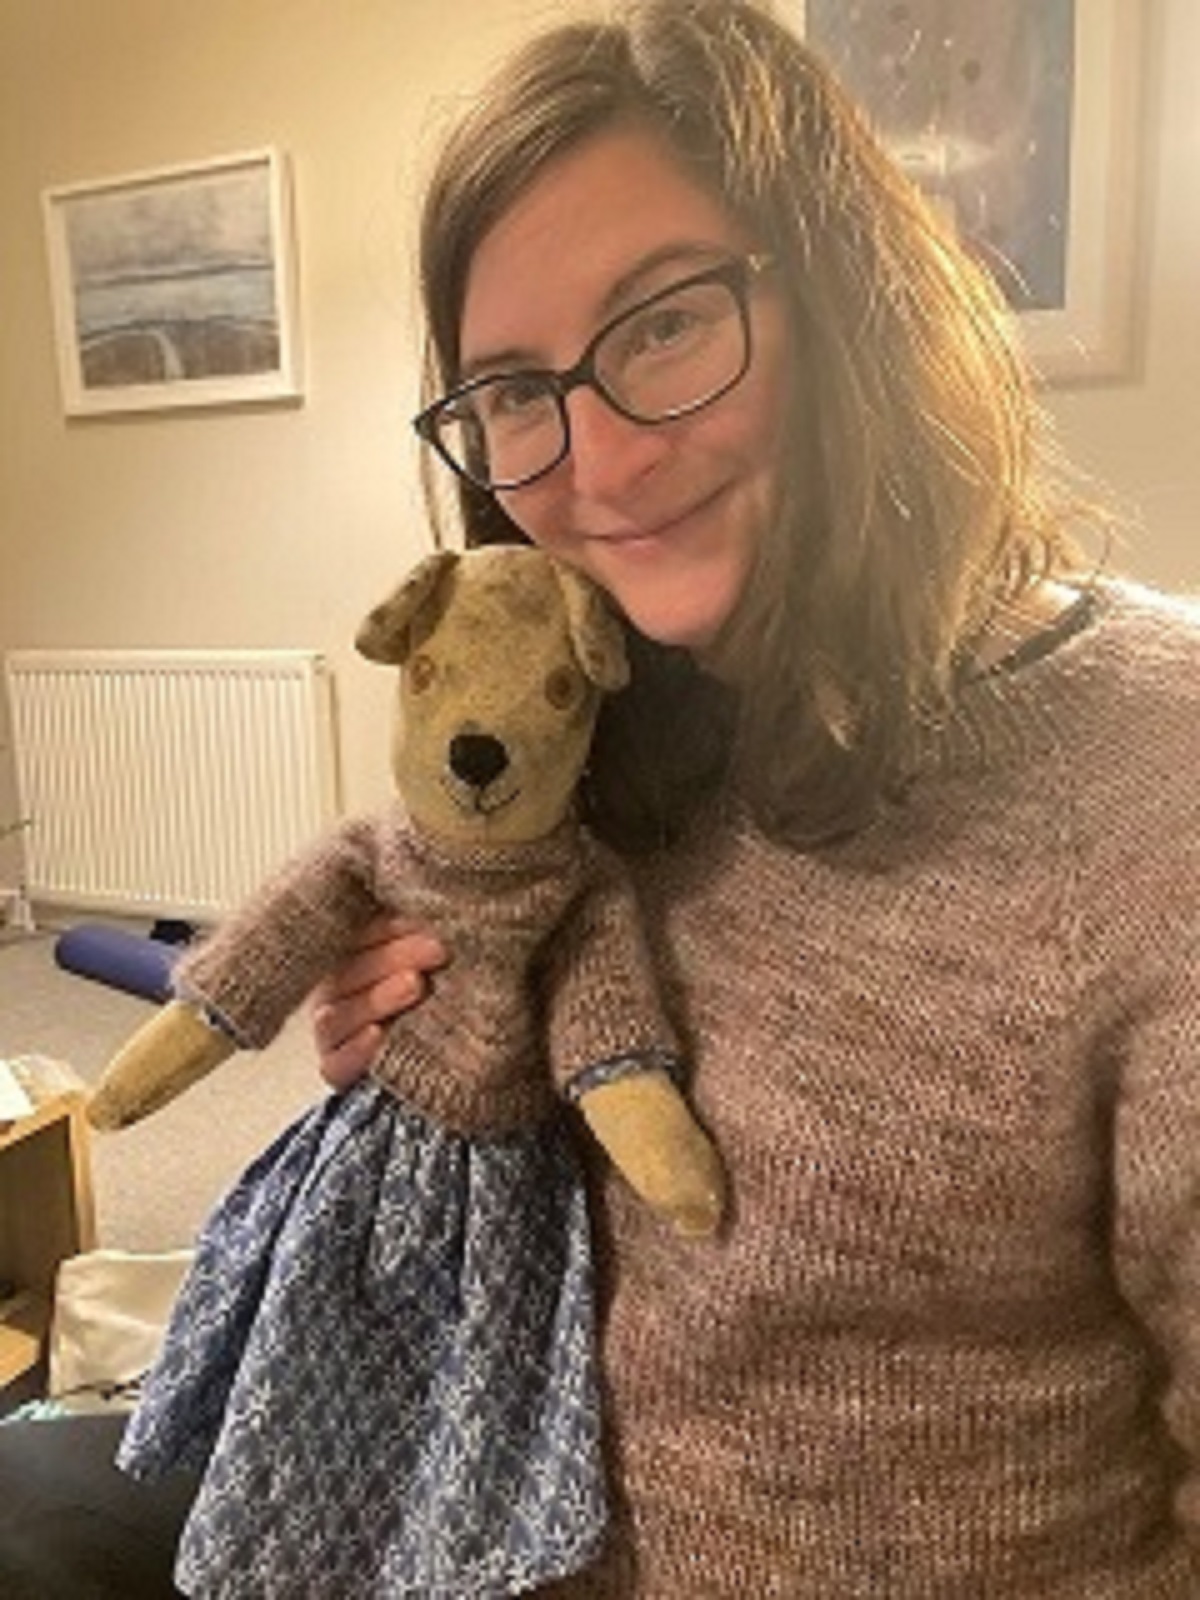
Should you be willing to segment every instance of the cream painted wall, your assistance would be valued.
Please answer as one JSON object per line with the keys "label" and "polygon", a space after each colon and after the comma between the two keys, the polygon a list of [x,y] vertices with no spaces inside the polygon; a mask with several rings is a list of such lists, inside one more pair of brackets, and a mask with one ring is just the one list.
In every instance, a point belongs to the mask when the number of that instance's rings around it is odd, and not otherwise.
{"label": "cream painted wall", "polygon": [[[359,615],[425,545],[408,419],[417,397],[408,232],[422,166],[458,96],[530,24],[562,13],[552,0],[202,0],[0,0],[0,646],[313,646],[330,653],[340,689],[345,803],[372,804],[387,787],[381,725],[389,695],[384,676],[346,648]],[[43,187],[238,152],[267,144],[287,152],[294,172],[307,380],[301,407],[64,421],[56,388],[39,198]],[[1148,524],[1126,555],[1145,578],[1200,587],[1200,99],[1195,92],[1200,16],[1197,0],[1143,0],[1150,21],[1141,281],[1147,292],[1139,369],[1125,381],[1054,398],[1067,445],[1144,511]]]}
{"label": "cream painted wall", "polygon": [[1122,564],[1147,580],[1200,591],[1200,92],[1200,4],[1195,0],[1133,0],[1144,18],[1143,101],[1135,369],[1121,381],[1053,393],[1051,405],[1069,452],[1085,467],[1108,481],[1141,521],[1119,553]]}

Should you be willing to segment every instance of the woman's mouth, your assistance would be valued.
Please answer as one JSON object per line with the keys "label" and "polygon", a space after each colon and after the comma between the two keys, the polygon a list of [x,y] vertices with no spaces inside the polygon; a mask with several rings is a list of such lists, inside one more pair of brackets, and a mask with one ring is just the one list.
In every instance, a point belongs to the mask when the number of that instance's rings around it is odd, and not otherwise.
{"label": "woman's mouth", "polygon": [[653,521],[649,525],[586,536],[590,542],[628,549],[651,548],[670,543],[674,537],[685,535],[691,530],[699,516],[706,512],[719,495],[719,491],[693,504],[681,511]]}

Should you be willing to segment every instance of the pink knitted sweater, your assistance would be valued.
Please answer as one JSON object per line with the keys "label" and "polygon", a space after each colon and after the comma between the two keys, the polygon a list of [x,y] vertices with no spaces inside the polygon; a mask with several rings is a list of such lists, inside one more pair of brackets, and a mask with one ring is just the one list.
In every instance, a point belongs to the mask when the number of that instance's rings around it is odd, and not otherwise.
{"label": "pink knitted sweater", "polygon": [[1034,665],[976,683],[936,739],[905,802],[852,841],[806,855],[770,843],[736,814],[709,819],[684,846],[644,867],[640,891],[694,1071],[694,1101],[722,1147],[732,1175],[736,1215],[718,1244],[680,1241],[607,1177],[608,1312],[604,1347],[618,1516],[606,1564],[555,1593],[648,1600],[882,1600],[1148,1600],[1200,1595],[1200,610],[1118,586],[1092,626]]}

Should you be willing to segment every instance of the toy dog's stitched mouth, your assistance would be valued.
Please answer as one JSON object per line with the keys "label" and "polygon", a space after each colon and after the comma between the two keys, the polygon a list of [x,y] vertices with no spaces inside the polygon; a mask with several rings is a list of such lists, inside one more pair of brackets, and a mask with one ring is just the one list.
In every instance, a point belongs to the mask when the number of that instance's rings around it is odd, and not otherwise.
{"label": "toy dog's stitched mouth", "polygon": [[471,815],[490,816],[504,810],[518,798],[521,792],[519,786],[497,794],[492,786],[478,787],[469,784],[451,774],[443,774],[441,786],[453,805],[461,812]]}

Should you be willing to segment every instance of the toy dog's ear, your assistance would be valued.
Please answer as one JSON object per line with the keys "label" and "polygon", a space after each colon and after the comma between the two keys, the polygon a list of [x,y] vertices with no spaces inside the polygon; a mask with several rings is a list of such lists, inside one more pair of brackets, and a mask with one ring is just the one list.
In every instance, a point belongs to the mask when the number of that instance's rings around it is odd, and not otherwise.
{"label": "toy dog's ear", "polygon": [[[460,556],[454,551],[441,551],[428,556],[412,570],[390,598],[374,608],[361,624],[356,637],[356,647],[362,655],[375,662],[400,666],[408,658],[419,635],[416,626],[418,618],[435,606],[447,578],[457,565]],[[424,621],[431,626],[431,618],[425,614]],[[441,613],[438,607],[433,620]]]}
{"label": "toy dog's ear", "polygon": [[572,640],[579,663],[587,678],[603,691],[610,692],[626,687],[630,674],[624,638],[620,624],[609,608],[599,588],[573,569],[555,562],[553,566],[563,594]]}

